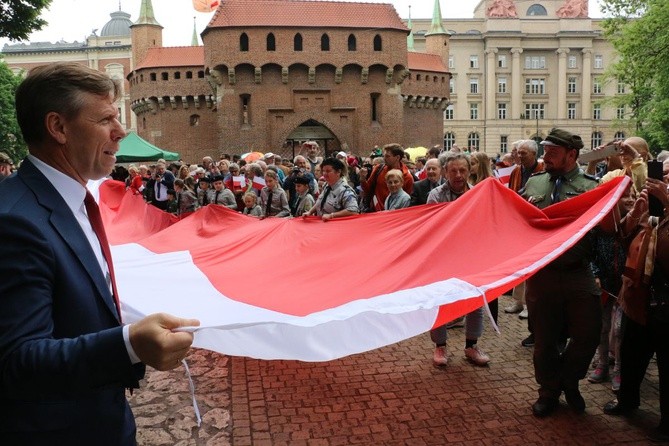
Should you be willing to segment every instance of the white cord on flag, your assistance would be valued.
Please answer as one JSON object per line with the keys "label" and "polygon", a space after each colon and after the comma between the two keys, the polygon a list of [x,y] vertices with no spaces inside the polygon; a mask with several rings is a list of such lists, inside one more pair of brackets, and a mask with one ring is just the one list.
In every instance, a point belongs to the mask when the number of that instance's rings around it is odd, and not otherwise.
{"label": "white cord on flag", "polygon": [[180,362],[184,365],[187,377],[188,377],[193,407],[197,422],[197,426],[200,427],[202,422],[200,413],[198,405],[195,396],[195,390],[194,383],[191,376],[189,368],[185,359]]}
{"label": "white cord on flag", "polygon": [[495,321],[491,311],[489,307],[489,304],[486,298],[485,292],[482,288],[478,287],[476,287],[476,288],[483,300],[485,310],[495,331],[499,334],[501,334],[500,330],[496,322]]}

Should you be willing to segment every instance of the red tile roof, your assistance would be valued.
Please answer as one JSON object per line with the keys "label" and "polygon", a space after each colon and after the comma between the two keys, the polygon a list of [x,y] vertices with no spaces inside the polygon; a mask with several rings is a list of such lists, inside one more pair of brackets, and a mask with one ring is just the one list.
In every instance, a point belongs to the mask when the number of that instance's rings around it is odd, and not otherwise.
{"label": "red tile roof", "polygon": [[144,59],[138,65],[135,70],[144,68],[173,67],[190,67],[194,66],[201,67],[204,65],[204,46],[192,46],[190,47],[169,47],[149,48]]}
{"label": "red tile roof", "polygon": [[305,0],[223,0],[207,27],[327,27],[350,28],[371,28],[408,30],[391,4],[352,2],[340,2]]}
{"label": "red tile roof", "polygon": [[439,55],[413,52],[408,52],[408,65],[410,70],[418,70],[436,72],[443,72],[445,73],[450,72]]}

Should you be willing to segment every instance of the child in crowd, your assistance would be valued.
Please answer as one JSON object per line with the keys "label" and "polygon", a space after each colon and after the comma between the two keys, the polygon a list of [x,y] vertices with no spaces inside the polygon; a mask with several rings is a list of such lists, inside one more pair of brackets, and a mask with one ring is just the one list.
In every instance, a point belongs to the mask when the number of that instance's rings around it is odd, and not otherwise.
{"label": "child in crowd", "polygon": [[313,197],[309,192],[309,185],[310,181],[309,178],[302,176],[297,176],[294,178],[295,190],[297,195],[297,199],[295,208],[295,212],[292,216],[301,216],[305,213],[309,211],[314,205],[315,201]]}
{"label": "child in crowd", "polygon": [[168,203],[166,211],[174,215],[177,215],[178,211],[178,203],[176,199],[176,191],[173,189],[168,189],[167,192],[167,199]]}
{"label": "child in crowd", "polygon": [[198,206],[197,197],[194,191],[186,186],[184,180],[178,179],[174,183],[174,189],[177,195],[178,207],[177,214],[179,217],[183,217],[195,211]]}
{"label": "child in crowd", "polygon": [[279,184],[279,179],[276,171],[268,169],[265,173],[264,178],[266,186],[262,188],[259,199],[259,203],[264,217],[287,217],[291,215],[289,206],[286,194]]}
{"label": "child in crowd", "polygon": [[245,216],[246,215],[257,217],[262,217],[262,211],[261,207],[257,203],[257,195],[253,191],[247,192],[243,195],[244,208],[242,212]]}
{"label": "child in crowd", "polygon": [[406,192],[403,189],[404,180],[402,171],[398,169],[392,169],[386,173],[385,180],[390,193],[385,202],[384,209],[387,210],[399,209],[409,207],[411,199],[410,195]]}

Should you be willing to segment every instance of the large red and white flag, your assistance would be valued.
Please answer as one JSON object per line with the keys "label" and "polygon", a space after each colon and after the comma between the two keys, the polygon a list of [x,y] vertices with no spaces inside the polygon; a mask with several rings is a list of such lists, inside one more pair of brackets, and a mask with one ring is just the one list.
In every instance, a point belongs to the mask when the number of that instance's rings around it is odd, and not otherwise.
{"label": "large red and white flag", "polygon": [[517,166],[513,164],[513,166],[501,168],[498,168],[494,171],[495,175],[499,180],[505,187],[508,187],[510,180],[510,176],[514,169],[515,170]]}
{"label": "large red and white flag", "polygon": [[[629,180],[623,176],[582,195],[540,210],[491,177],[454,202],[362,215],[324,222],[317,218],[256,220],[219,206],[206,206],[181,221],[144,203],[141,197],[125,191],[123,184],[108,180],[99,187],[101,207],[112,249],[124,320],[130,322],[159,310],[183,317],[197,317],[203,324],[196,334],[194,345],[226,354],[268,359],[329,360],[387,345],[419,334],[483,305],[522,281],[568,249],[607,214],[623,192]],[[416,243],[415,230],[424,235]]]}

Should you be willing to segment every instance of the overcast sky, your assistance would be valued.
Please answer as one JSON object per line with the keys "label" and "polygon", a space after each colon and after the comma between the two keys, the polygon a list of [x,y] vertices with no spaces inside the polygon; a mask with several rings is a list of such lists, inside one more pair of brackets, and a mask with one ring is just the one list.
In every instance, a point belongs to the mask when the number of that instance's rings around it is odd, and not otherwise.
{"label": "overcast sky", "polygon": [[[69,42],[82,41],[95,29],[100,30],[110,19],[109,13],[119,10],[119,2],[123,11],[129,13],[133,22],[138,18],[141,0],[88,0],[53,0],[49,9],[44,12],[43,16],[49,23],[43,30],[32,34],[29,41],[34,42],[43,41],[54,42],[62,40]],[[191,0],[152,0],[156,19],[163,27],[163,45],[168,46],[188,46],[191,42],[193,27],[193,17],[195,17],[198,34],[202,33],[213,13],[198,13],[193,9]],[[411,5],[411,17],[416,18],[428,18],[432,16],[434,0],[366,0],[370,3],[392,3],[401,17],[406,19],[409,15],[409,5]],[[443,18],[471,18],[479,0],[440,0]],[[598,4],[599,0],[590,0],[590,17],[601,17]],[[0,47],[9,42],[7,39],[0,39]]]}

